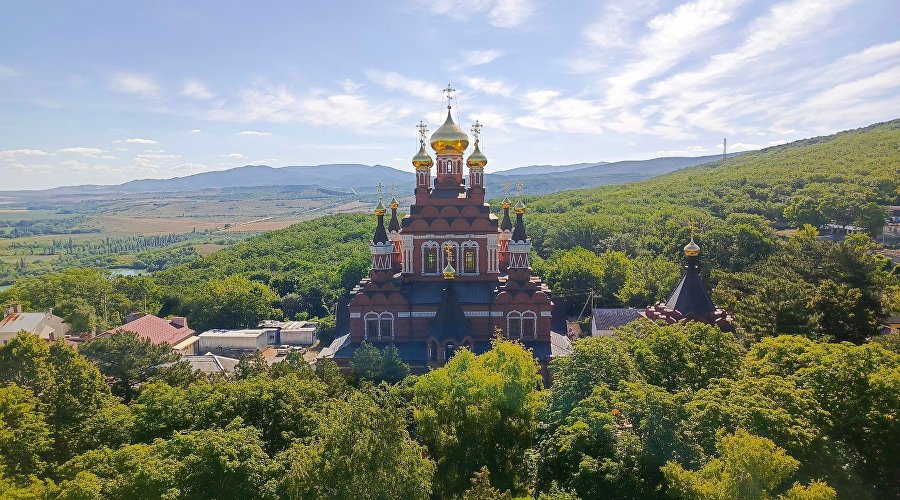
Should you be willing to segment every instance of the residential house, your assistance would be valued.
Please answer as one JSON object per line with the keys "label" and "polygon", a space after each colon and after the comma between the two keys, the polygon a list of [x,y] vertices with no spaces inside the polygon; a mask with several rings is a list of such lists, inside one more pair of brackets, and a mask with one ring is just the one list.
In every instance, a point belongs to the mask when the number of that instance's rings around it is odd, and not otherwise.
{"label": "residential house", "polygon": [[197,354],[197,348],[199,339],[195,334],[195,330],[188,328],[186,317],[174,317],[170,319],[165,319],[152,315],[139,315],[131,314],[126,319],[131,320],[120,326],[98,334],[98,337],[108,336],[123,332],[135,332],[139,338],[148,340],[156,345],[165,343],[171,346],[174,351],[182,355],[188,355]]}
{"label": "residential house", "polygon": [[64,338],[71,328],[62,318],[53,314],[52,310],[45,312],[23,312],[20,304],[13,304],[5,309],[4,314],[0,322],[0,344],[4,345],[21,331],[25,331],[50,341]]}

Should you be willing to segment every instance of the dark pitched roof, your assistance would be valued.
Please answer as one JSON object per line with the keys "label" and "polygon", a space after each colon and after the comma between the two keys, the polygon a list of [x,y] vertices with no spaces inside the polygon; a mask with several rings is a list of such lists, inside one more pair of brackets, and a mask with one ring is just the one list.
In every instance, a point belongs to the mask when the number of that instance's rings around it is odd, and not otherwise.
{"label": "dark pitched roof", "polygon": [[511,238],[512,241],[525,241],[527,237],[526,234],[523,216],[521,213],[517,213],[516,218],[516,225]]}
{"label": "dark pitched roof", "polygon": [[385,243],[389,242],[386,232],[384,224],[384,215],[378,215],[378,221],[375,232],[373,238],[373,243]]}
{"label": "dark pitched roof", "polygon": [[666,307],[677,311],[686,317],[703,318],[715,313],[716,309],[700,279],[697,257],[688,257],[688,262],[686,266],[684,275],[666,302]]}
{"label": "dark pitched roof", "polygon": [[635,320],[641,317],[642,310],[630,308],[596,308],[592,311],[594,327],[599,330],[610,330],[616,327],[622,326]]}
{"label": "dark pitched roof", "polygon": [[400,225],[397,216],[397,211],[396,207],[391,209],[392,212],[391,219],[388,226],[388,231],[400,231]]}
{"label": "dark pitched roof", "polygon": [[440,304],[434,318],[429,326],[428,335],[433,336],[438,339],[451,338],[461,339],[466,336],[471,334],[471,327],[464,313],[456,294],[453,280],[446,280]]}
{"label": "dark pitched roof", "polygon": [[512,230],[513,227],[509,215],[509,209],[507,206],[503,211],[503,216],[502,221],[500,227],[501,230]]}

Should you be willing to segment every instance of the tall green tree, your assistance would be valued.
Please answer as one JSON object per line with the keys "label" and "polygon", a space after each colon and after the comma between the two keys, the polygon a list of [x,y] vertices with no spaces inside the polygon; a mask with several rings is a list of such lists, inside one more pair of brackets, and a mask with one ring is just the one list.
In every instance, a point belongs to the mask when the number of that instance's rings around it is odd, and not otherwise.
{"label": "tall green tree", "polygon": [[279,488],[290,498],[344,499],[348,498],[389,500],[395,498],[428,499],[432,492],[432,477],[435,470],[434,463],[426,456],[425,449],[410,437],[404,420],[394,401],[384,395],[372,397],[355,391],[345,399],[330,401],[327,411],[326,424],[311,440],[297,441],[277,459],[283,469]]}
{"label": "tall green tree", "polygon": [[662,469],[669,483],[669,495],[674,498],[704,500],[744,499],[748,500],[789,499],[836,499],[836,491],[819,481],[806,486],[795,484],[781,496],[776,493],[794,474],[801,464],[769,440],[754,436],[742,429],[731,435],[723,435],[716,444],[719,455],[698,471],[687,470],[672,461]]}
{"label": "tall green tree", "polygon": [[446,497],[464,492],[473,473],[487,465],[494,484],[502,490],[511,489],[520,475],[524,452],[534,441],[540,397],[537,387],[542,382],[533,355],[519,344],[496,337],[489,352],[476,356],[467,350],[460,350],[446,365],[419,378],[415,384],[414,411],[417,432],[436,459],[435,493]]}
{"label": "tall green tree", "polygon": [[125,331],[106,336],[96,338],[82,345],[79,352],[96,365],[102,374],[112,380],[113,393],[122,398],[127,404],[134,397],[136,387],[146,382],[157,373],[163,364],[175,362],[179,356],[173,352],[168,344],[154,344],[148,339],[142,339],[135,332]]}
{"label": "tall green tree", "polygon": [[0,469],[10,476],[22,480],[30,476],[42,476],[52,444],[49,430],[40,411],[36,396],[28,390],[12,384],[0,387]]}

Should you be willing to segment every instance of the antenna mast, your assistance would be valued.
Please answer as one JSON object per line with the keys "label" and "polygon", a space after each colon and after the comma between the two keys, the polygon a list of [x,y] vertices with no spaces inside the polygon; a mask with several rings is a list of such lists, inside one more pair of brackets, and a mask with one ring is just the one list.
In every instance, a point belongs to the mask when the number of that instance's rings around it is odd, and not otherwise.
{"label": "antenna mast", "polygon": [[723,147],[722,158],[723,162],[726,158],[727,154],[727,138],[723,138]]}

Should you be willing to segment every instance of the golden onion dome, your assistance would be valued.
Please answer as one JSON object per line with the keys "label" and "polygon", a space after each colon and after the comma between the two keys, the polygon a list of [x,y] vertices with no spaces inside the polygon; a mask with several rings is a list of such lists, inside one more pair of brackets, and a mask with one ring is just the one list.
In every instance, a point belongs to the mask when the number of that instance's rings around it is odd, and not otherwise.
{"label": "golden onion dome", "polygon": [[444,279],[451,280],[455,279],[455,274],[456,272],[454,267],[448,262],[447,264],[442,271]]}
{"label": "golden onion dome", "polygon": [[430,155],[427,152],[424,145],[424,141],[420,143],[420,148],[417,154],[413,157],[412,162],[413,166],[418,170],[428,170],[433,166],[434,162]]}
{"label": "golden onion dome", "polygon": [[519,200],[515,206],[514,210],[516,214],[524,214],[525,212],[525,208],[526,208],[522,200]]}
{"label": "golden onion dome", "polygon": [[505,197],[502,201],[502,208],[507,209],[511,207],[511,202],[508,197]]}
{"label": "golden onion dome", "polygon": [[462,154],[467,148],[469,143],[467,134],[453,121],[449,105],[448,108],[448,113],[444,124],[433,133],[430,139],[430,143],[435,152],[440,155],[453,154]]}
{"label": "golden onion dome", "polygon": [[374,210],[375,215],[379,216],[383,216],[386,212],[386,208],[381,200],[380,199]]}
{"label": "golden onion dome", "polygon": [[395,209],[399,208],[399,203],[394,196],[392,198],[389,203],[389,207],[392,209],[397,210]]}
{"label": "golden onion dome", "polygon": [[684,248],[684,252],[686,256],[694,257],[700,255],[700,248],[698,244],[694,241],[693,236],[690,241]]}
{"label": "golden onion dome", "polygon": [[484,154],[480,150],[478,141],[476,139],[475,143],[475,147],[473,153],[469,157],[466,162],[467,166],[471,169],[483,169],[488,162],[488,160]]}

